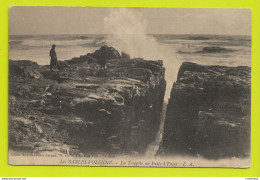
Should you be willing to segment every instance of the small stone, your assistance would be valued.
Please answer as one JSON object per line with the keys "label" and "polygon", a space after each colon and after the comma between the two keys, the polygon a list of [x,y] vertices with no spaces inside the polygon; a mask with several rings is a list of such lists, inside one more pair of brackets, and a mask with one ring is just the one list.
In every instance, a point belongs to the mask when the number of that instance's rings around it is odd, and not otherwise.
{"label": "small stone", "polygon": [[36,120],[37,119],[36,116],[29,116],[29,119],[32,120]]}
{"label": "small stone", "polygon": [[45,139],[43,138],[42,138],[41,141],[45,143],[49,142]]}

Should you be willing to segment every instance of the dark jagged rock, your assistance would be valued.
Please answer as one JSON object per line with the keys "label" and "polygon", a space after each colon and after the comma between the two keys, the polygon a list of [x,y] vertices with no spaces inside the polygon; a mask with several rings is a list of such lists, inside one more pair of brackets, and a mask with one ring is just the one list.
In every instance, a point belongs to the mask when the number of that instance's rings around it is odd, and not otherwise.
{"label": "dark jagged rock", "polygon": [[121,57],[123,58],[130,59],[130,55],[124,52],[121,52]]}
{"label": "dark jagged rock", "polygon": [[[90,153],[129,153],[136,152],[140,154],[144,153],[148,144],[153,140],[159,127],[160,120],[160,116],[166,84],[164,78],[164,69],[161,61],[152,61],[146,62],[140,59],[119,59],[120,55],[112,48],[105,47],[108,58],[114,58],[107,62],[107,70],[101,70],[95,61],[90,62],[77,58],[59,63],[60,67],[60,71],[50,72],[48,66],[40,66],[32,62],[28,62],[25,68],[33,68],[42,75],[41,79],[30,78],[10,73],[9,86],[9,146],[11,150],[21,150],[33,152],[50,152],[57,151],[68,154]],[[101,48],[93,58],[98,58],[104,48]],[[21,61],[12,61],[12,66],[16,66]]]}
{"label": "dark jagged rock", "polygon": [[117,59],[121,58],[120,54],[117,50],[112,47],[110,47],[105,45],[103,46],[99,49],[97,50],[93,53],[88,53],[87,56],[89,56],[93,58],[97,59],[98,64],[105,64],[106,62],[106,60],[111,59]]}
{"label": "dark jagged rock", "polygon": [[235,67],[217,66],[203,66],[193,63],[185,62],[180,68],[176,84],[174,83],[167,109],[163,139],[160,148],[160,154],[171,155],[177,154],[186,155],[197,155],[212,159],[238,157],[245,157],[250,155],[250,108],[251,68],[244,66]]}
{"label": "dark jagged rock", "polygon": [[155,72],[159,72],[161,68],[161,64],[162,65],[160,61],[155,62],[153,61],[138,61],[136,65],[141,68],[149,69],[150,70]]}
{"label": "dark jagged rock", "polygon": [[[64,61],[72,64],[78,63],[80,64],[84,62],[86,62],[90,64],[92,63],[105,64],[106,62],[106,60],[113,59],[120,59],[121,57],[120,53],[114,48],[106,45],[102,46],[101,45],[100,49],[99,49],[92,53],[88,53],[87,55],[83,55],[79,57],[76,57],[70,60]],[[128,56],[129,56],[128,60],[130,57],[128,54],[124,53],[123,54],[125,59],[127,55]]]}
{"label": "dark jagged rock", "polygon": [[10,77],[14,77],[29,78],[33,78],[38,79],[42,78],[41,74],[37,71],[38,67],[38,64],[36,62],[32,62],[27,60],[15,61],[9,60],[9,75]]}

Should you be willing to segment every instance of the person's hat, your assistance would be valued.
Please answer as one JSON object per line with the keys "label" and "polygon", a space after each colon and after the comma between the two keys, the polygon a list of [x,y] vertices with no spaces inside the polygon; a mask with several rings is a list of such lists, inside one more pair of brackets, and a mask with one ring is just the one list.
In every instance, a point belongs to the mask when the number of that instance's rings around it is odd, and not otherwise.
{"label": "person's hat", "polygon": [[52,47],[55,47],[57,45],[53,44]]}

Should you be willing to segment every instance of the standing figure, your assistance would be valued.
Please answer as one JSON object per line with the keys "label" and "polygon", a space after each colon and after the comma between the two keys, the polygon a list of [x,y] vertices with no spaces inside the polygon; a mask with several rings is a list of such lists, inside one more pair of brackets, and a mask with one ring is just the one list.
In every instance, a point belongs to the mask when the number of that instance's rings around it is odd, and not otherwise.
{"label": "standing figure", "polygon": [[50,58],[51,56],[50,65],[50,70],[53,71],[53,67],[57,67],[57,55],[56,57],[55,47],[56,47],[53,43],[52,48],[50,51]]}
{"label": "standing figure", "polygon": [[101,67],[101,70],[105,70],[106,68],[106,59],[107,61],[106,57],[107,59],[106,54],[105,52],[107,51],[103,52],[101,52],[99,59],[99,63]]}

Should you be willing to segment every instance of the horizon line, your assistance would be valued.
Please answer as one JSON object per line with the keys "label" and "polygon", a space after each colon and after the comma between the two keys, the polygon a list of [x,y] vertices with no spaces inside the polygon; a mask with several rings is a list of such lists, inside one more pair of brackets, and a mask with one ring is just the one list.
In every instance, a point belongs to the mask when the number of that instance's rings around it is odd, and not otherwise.
{"label": "horizon line", "polygon": [[[194,33],[184,33],[186,34],[178,33],[147,33],[147,35],[214,35],[231,36],[252,36],[252,32],[251,34],[211,34],[207,33],[207,34],[196,33],[192,34]],[[85,34],[79,33],[66,33],[68,34],[64,33],[65,34],[60,33],[62,34],[7,34],[10,36],[32,36],[49,35],[112,35],[114,34],[104,33],[83,33]],[[135,35],[133,34],[125,34],[128,35]],[[121,33],[119,34],[123,34],[125,33]],[[136,34],[138,34],[137,32]]]}

